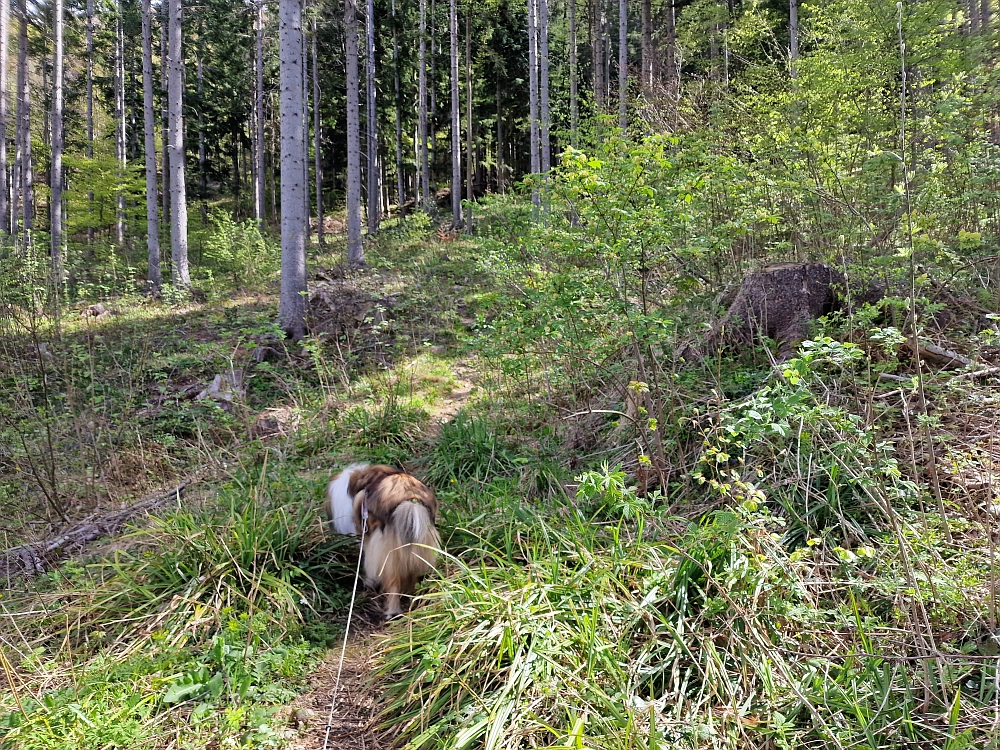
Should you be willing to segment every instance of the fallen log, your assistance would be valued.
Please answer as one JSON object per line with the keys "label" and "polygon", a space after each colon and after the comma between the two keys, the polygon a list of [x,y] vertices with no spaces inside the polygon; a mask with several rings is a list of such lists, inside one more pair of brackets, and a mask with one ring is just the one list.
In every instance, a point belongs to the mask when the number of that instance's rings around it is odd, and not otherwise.
{"label": "fallen log", "polygon": [[126,508],[83,520],[71,525],[54,537],[9,548],[0,553],[0,570],[8,584],[16,578],[37,575],[45,572],[53,563],[81,550],[89,543],[103,536],[116,533],[129,522],[161,507],[171,500],[179,497],[194,480],[188,479],[166,492],[145,498]]}

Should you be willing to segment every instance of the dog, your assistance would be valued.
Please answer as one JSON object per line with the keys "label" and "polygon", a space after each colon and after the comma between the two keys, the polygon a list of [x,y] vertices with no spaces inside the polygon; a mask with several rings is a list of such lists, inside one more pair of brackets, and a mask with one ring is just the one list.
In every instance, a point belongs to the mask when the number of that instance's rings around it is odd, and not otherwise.
{"label": "dog", "polygon": [[345,468],[332,479],[327,487],[326,506],[332,529],[339,533],[358,536],[364,531],[363,539],[365,583],[369,588],[380,588],[385,596],[384,614],[388,620],[402,613],[401,597],[413,597],[418,579],[433,571],[440,540],[435,524],[439,503],[432,490],[415,477],[401,470],[387,466],[356,463]]}

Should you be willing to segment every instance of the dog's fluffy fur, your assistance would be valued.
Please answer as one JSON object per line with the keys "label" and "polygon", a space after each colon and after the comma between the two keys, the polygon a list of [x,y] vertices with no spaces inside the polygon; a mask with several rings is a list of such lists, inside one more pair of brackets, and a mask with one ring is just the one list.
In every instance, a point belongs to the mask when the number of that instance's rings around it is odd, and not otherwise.
{"label": "dog's fluffy fur", "polygon": [[413,597],[418,579],[433,570],[440,541],[435,525],[439,502],[430,488],[408,473],[388,466],[357,463],[347,467],[333,478],[327,487],[327,511],[333,529],[342,534],[359,535],[363,527],[362,506],[368,506],[367,531],[364,541],[364,567],[367,585],[373,588],[380,587],[386,598],[384,610],[387,617],[394,617],[402,612],[401,597]]}

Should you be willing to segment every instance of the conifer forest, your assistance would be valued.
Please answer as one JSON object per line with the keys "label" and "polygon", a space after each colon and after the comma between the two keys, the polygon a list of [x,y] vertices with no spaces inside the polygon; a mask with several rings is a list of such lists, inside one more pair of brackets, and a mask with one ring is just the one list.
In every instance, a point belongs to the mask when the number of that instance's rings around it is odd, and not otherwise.
{"label": "conifer forest", "polygon": [[0,0],[0,750],[902,750],[1000,750],[1000,17],[987,0],[27,0]]}

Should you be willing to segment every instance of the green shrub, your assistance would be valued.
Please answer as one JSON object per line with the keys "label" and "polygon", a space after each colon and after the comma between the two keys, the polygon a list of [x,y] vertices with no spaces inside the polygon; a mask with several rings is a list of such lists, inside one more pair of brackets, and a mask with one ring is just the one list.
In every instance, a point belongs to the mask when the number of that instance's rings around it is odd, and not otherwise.
{"label": "green shrub", "polygon": [[222,271],[231,274],[235,286],[257,285],[273,276],[280,268],[280,247],[261,233],[259,225],[255,220],[247,219],[240,222],[235,221],[230,212],[216,209],[209,215],[213,230],[205,239],[205,257]]}

